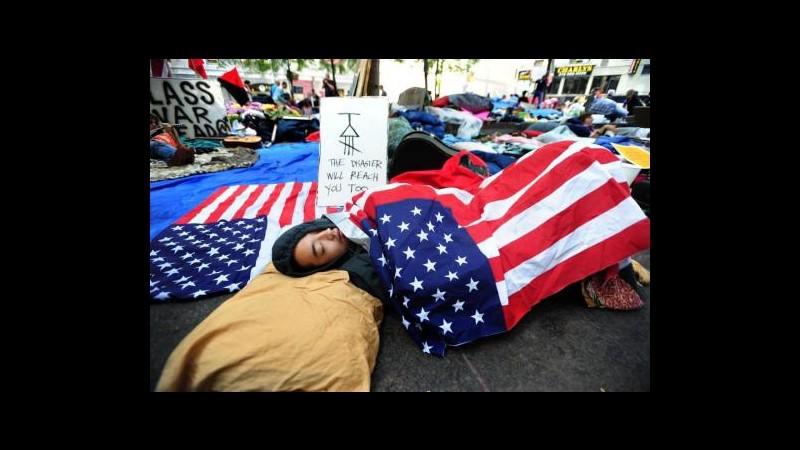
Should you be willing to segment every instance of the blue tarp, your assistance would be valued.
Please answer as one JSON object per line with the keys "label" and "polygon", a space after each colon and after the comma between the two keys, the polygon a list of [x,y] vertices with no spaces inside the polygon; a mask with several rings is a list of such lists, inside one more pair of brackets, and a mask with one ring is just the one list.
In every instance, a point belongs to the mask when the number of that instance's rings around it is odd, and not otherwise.
{"label": "blue tarp", "polygon": [[600,145],[608,149],[613,153],[618,154],[618,153],[611,143],[615,143],[621,145],[639,145],[639,143],[635,141],[628,136],[616,136],[612,137],[604,136],[600,136],[596,139],[595,144]]}
{"label": "blue tarp", "polygon": [[190,211],[219,187],[242,184],[265,184],[295,181],[303,182],[316,181],[319,157],[319,143],[286,143],[273,145],[269,148],[256,150],[260,157],[252,167],[235,169],[212,173],[195,175],[187,177],[150,183],[150,241],[165,228]]}
{"label": "blue tarp", "polygon": [[513,101],[507,100],[492,99],[493,107],[492,111],[495,111],[499,109],[506,109],[512,107],[516,107],[518,103]]}
{"label": "blue tarp", "polygon": [[538,109],[534,108],[525,108],[525,111],[529,113],[531,116],[541,118],[543,117],[548,118],[556,118],[561,117],[562,113],[561,111],[554,109],[550,109],[542,108]]}

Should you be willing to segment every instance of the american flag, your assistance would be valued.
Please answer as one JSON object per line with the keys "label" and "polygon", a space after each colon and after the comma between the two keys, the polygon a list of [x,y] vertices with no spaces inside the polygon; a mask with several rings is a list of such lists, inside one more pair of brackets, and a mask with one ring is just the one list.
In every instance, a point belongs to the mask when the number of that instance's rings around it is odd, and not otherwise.
{"label": "american flag", "polygon": [[240,290],[253,278],[262,272],[271,259],[273,245],[280,231],[284,226],[297,224],[320,217],[324,212],[336,212],[337,208],[316,206],[317,182],[290,182],[264,185],[240,185],[221,187],[191,211],[164,230],[150,242],[150,296],[155,301],[197,299]]}
{"label": "american flag", "polygon": [[456,346],[511,329],[534,305],[568,285],[617,264],[621,260],[649,247],[649,221],[631,196],[617,157],[602,147],[567,141],[546,145],[527,155],[494,176],[463,186],[438,189],[427,185],[397,183],[360,193],[346,207],[352,221],[371,237],[370,251],[373,262],[405,327],[424,352],[443,356],[446,346]]}

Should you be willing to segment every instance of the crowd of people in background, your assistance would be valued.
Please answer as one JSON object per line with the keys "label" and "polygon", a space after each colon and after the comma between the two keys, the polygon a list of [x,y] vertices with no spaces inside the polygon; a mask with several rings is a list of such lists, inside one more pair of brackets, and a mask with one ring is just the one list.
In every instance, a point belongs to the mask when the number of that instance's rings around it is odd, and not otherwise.
{"label": "crowd of people in background", "polygon": [[320,94],[322,94],[326,97],[339,96],[339,92],[334,82],[327,73],[322,82],[322,87],[317,94],[313,89],[302,92],[299,99],[293,92],[287,81],[261,84],[257,87],[252,84],[250,80],[245,80],[244,84],[251,101],[257,101],[263,104],[271,104],[284,105],[302,110],[306,116],[319,112]]}
{"label": "crowd of people in background", "polygon": [[[580,123],[574,121],[573,125],[579,128],[583,125],[591,126],[591,122],[587,123],[585,113],[604,116],[610,122],[624,120],[633,114],[634,108],[649,106],[639,96],[638,91],[631,89],[627,91],[621,104],[612,98],[615,93],[613,89],[604,94],[602,87],[593,88],[588,96],[578,95],[562,103],[559,98],[552,96],[545,97],[543,92],[538,86],[531,96],[526,89],[521,95],[512,94],[508,97],[503,96],[502,100],[509,100],[517,103],[519,107],[528,106],[528,107],[560,110],[565,117],[578,119],[580,115]],[[542,77],[538,83],[544,85],[546,77]]]}

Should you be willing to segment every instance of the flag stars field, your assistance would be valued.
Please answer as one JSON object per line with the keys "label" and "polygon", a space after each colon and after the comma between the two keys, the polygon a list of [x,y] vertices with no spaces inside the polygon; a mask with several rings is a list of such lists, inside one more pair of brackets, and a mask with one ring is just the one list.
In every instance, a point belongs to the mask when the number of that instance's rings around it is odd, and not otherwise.
{"label": "flag stars field", "polygon": [[416,314],[419,318],[421,323],[427,320],[429,320],[428,315],[430,311],[426,311],[423,306],[423,308],[421,308],[420,312]]}
{"label": "flag stars field", "polygon": [[[422,347],[422,342],[428,342],[428,353],[443,354],[446,342],[458,342],[454,335],[464,336],[464,330],[468,327],[474,327],[474,319],[465,314],[466,302],[462,299],[449,299],[452,292],[452,297],[478,291],[483,279],[491,279],[491,272],[487,269],[480,273],[484,278],[476,277],[474,269],[468,283],[459,283],[459,272],[469,269],[469,261],[474,258],[479,259],[477,248],[470,248],[475,254],[462,252],[450,259],[449,254],[453,251],[451,245],[459,245],[469,238],[453,219],[442,211],[442,206],[428,202],[422,203],[410,199],[389,207],[384,211],[378,210],[374,213],[378,219],[377,233],[371,233],[373,242],[383,251],[374,253],[380,267],[391,271],[384,280],[391,288],[391,298],[404,311],[408,311],[411,315],[402,317],[409,324],[404,326]],[[399,260],[408,262],[402,269],[402,277],[397,277]],[[396,235],[407,231],[415,237],[408,239]],[[491,293],[487,291],[487,301],[492,302]],[[494,307],[499,307],[499,302],[495,301]],[[364,226],[367,231],[373,230],[368,226]],[[483,332],[479,330],[466,334]],[[420,263],[411,261],[412,257]]]}
{"label": "flag stars field", "polygon": [[[203,215],[201,211],[194,211],[187,214],[193,217],[199,214],[205,219],[211,219],[212,223],[184,223],[167,228],[151,242],[151,256],[161,255],[164,248],[170,248],[174,256],[162,257],[161,265],[154,265],[160,261],[151,261],[151,285],[157,288],[151,293],[151,297],[156,300],[190,299],[203,297],[208,295],[235,291],[241,289],[249,279],[262,241],[266,236],[263,216],[238,220],[213,222],[214,216]],[[156,286],[162,279],[173,280],[166,288],[163,283]],[[220,195],[230,188],[225,188],[214,195]],[[187,274],[186,268],[196,269]],[[165,271],[171,267],[173,271]]]}
{"label": "flag stars field", "polygon": [[451,328],[452,322],[447,322],[447,320],[443,319],[442,320],[443,323],[439,326],[442,330],[443,335],[446,335],[449,331],[452,335],[452,330]]}

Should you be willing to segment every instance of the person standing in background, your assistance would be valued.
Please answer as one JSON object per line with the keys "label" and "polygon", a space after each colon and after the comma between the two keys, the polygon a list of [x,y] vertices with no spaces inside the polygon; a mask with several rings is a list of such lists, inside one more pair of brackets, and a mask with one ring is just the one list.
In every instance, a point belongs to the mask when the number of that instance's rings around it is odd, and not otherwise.
{"label": "person standing in background", "polygon": [[289,102],[294,99],[293,98],[293,94],[289,88],[287,82],[285,81],[281,83],[281,87],[283,92],[283,100],[288,103]]}
{"label": "person standing in background", "polygon": [[313,87],[309,94],[307,98],[310,102],[313,109],[318,110],[319,106],[320,98],[313,90]]}
{"label": "person standing in background", "polygon": [[381,96],[387,96],[387,94],[383,87],[383,85],[379,85],[378,88],[378,94]]}
{"label": "person standing in background", "polygon": [[286,101],[283,97],[284,92],[281,86],[278,82],[275,82],[272,93],[273,100],[277,103],[285,103]]}
{"label": "person standing in background", "polygon": [[546,72],[537,82],[536,88],[533,93],[534,100],[533,100],[537,107],[541,107],[542,103],[543,103],[548,86],[548,75]]}
{"label": "person standing in background", "polygon": [[640,99],[638,95],[638,91],[631,89],[626,92],[626,98],[624,102],[625,107],[630,114],[628,115],[633,114],[633,110],[635,107],[646,106],[646,104]]}
{"label": "person standing in background", "polygon": [[326,74],[323,80],[323,86],[325,93],[325,97],[338,97],[338,90],[335,82],[331,80],[329,74]]}

